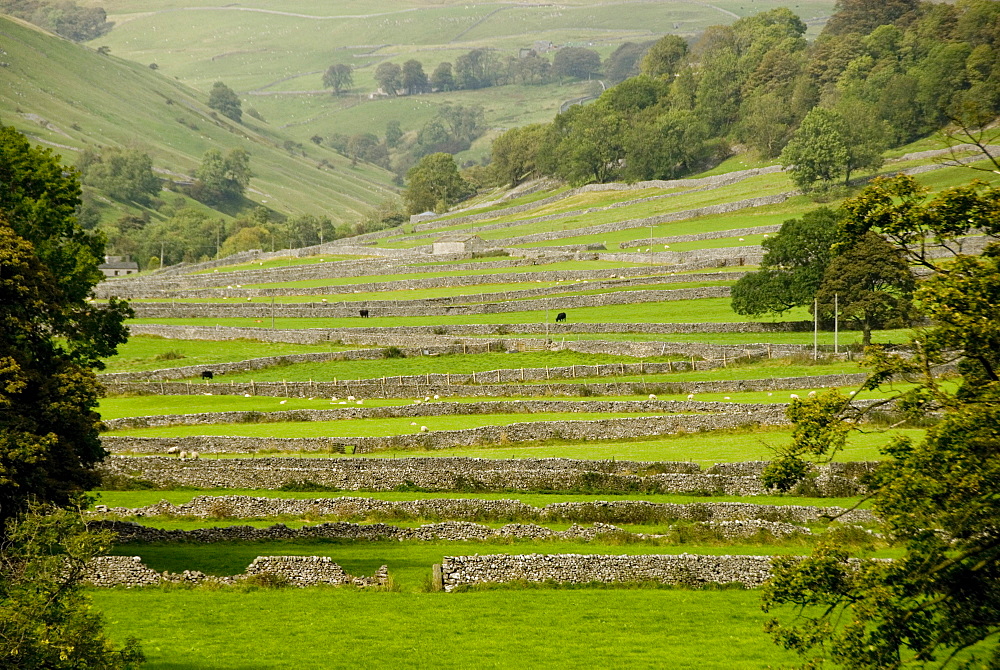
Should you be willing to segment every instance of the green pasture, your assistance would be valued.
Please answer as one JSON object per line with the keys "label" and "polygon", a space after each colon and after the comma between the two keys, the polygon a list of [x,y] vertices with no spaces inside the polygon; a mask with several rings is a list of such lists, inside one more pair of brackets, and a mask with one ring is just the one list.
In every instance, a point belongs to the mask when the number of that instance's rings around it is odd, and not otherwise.
{"label": "green pasture", "polygon": [[[581,340],[597,340],[651,342],[694,342],[719,345],[786,344],[810,346],[814,345],[814,334],[811,330],[798,332],[775,332],[766,331],[738,333],[635,333],[631,332],[609,333],[566,333],[550,334],[548,338],[559,342]],[[841,329],[838,335],[831,331],[819,331],[816,335],[817,344],[831,347],[838,343],[842,354],[851,346],[859,347],[861,339],[861,332]],[[882,344],[896,344],[905,343],[913,332],[909,329],[897,329],[893,330],[872,330],[872,342]],[[512,337],[525,338],[546,339],[545,334],[531,333],[511,334]],[[455,334],[460,333],[460,328],[455,328]],[[496,336],[481,336],[492,338]]]}
{"label": "green pasture", "polygon": [[[461,224],[453,229],[468,229],[486,240],[500,240],[534,234],[572,230],[579,230],[582,235],[587,227],[633,219],[639,219],[723,203],[789,191],[793,187],[784,173],[774,173],[747,178],[737,183],[711,190],[683,193],[670,198],[635,203],[599,212],[572,214],[558,219],[515,224],[519,219],[529,219],[541,214],[533,212],[521,214],[511,220],[515,225],[499,229],[479,231],[475,229],[492,221]],[[385,242],[384,247],[405,248],[427,243],[420,239],[396,242]],[[566,244],[563,240],[546,244]],[[508,220],[504,217],[498,220]]]}
{"label": "green pasture", "polygon": [[813,498],[784,495],[754,496],[749,498],[733,496],[688,496],[672,494],[602,494],[596,495],[577,493],[436,493],[405,491],[379,492],[348,491],[342,492],[314,492],[279,491],[268,489],[180,489],[176,490],[92,491],[95,502],[113,507],[137,508],[157,503],[163,500],[178,505],[191,501],[195,496],[212,495],[217,496],[240,495],[256,497],[302,499],[357,497],[391,501],[405,501],[438,499],[516,500],[535,507],[542,507],[552,503],[634,500],[661,503],[681,504],[711,502],[747,502],[766,505],[794,505],[851,507],[858,504],[868,506],[854,498]]}
{"label": "green pasture", "polygon": [[[512,443],[428,450],[390,450],[367,453],[363,457],[386,458],[425,456],[491,458],[563,458],[597,460],[682,461],[708,466],[713,464],[773,459],[775,447],[791,442],[791,429],[768,427],[737,430],[678,434],[631,440],[554,441],[539,443]],[[120,431],[109,434],[151,437],[194,435],[259,435],[289,437],[342,437],[341,432],[357,436],[361,429],[356,426],[360,421],[354,420],[350,429],[331,430],[320,433],[316,429],[318,422],[311,423],[314,430],[300,436],[297,424],[275,424],[250,424],[230,425],[220,432],[213,432],[214,426],[171,427],[167,428]],[[893,435],[906,435],[918,442],[926,432],[922,429],[897,429],[889,431],[857,432],[850,435],[846,447],[835,456],[837,462],[879,460],[883,457],[880,450]],[[443,417],[417,417],[418,427],[408,425],[412,420],[384,420],[372,432],[385,435],[390,426],[415,433],[421,424],[437,429],[444,424]],[[289,456],[347,458],[351,456],[313,452],[282,453]],[[541,416],[514,415],[508,423],[518,422]],[[222,454],[217,457],[249,457],[244,454]],[[586,417],[576,414],[563,417],[582,419]],[[602,414],[602,419],[618,415]],[[207,454],[202,458],[213,458],[217,455]],[[488,419],[497,419],[499,415],[493,415]]]}
{"label": "green pasture", "polygon": [[[18,55],[4,71],[3,80],[18,84],[0,89],[0,116],[19,130],[54,147],[64,162],[75,163],[79,149],[96,145],[127,145],[135,143],[152,157],[153,165],[181,175],[193,175],[207,149],[236,146],[233,132],[243,138],[237,143],[251,153],[253,176],[247,198],[289,214],[326,214],[338,221],[353,221],[372,203],[391,194],[389,173],[367,164],[351,167],[348,160],[329,149],[313,145],[307,148],[308,156],[294,155],[280,148],[285,138],[267,125],[248,117],[238,127],[224,119],[214,118],[205,104],[207,94],[191,89],[174,79],[171,73],[151,70],[148,66],[155,57],[142,58],[135,62],[121,58],[121,51],[105,55],[2,18],[2,30],[18,46]],[[157,213],[111,202],[97,202],[103,216],[125,211]],[[171,201],[180,196],[164,191],[162,197]],[[319,168],[320,160],[326,160],[331,168]],[[44,123],[31,119],[36,114]]]}
{"label": "green pasture", "polygon": [[[618,589],[606,590],[502,590],[459,594],[366,592],[346,589],[272,589],[246,593],[197,590],[91,590],[96,607],[105,614],[112,637],[123,641],[129,635],[142,639],[150,670],[234,670],[248,668],[303,670],[358,667],[437,668],[669,668],[680,670],[756,670],[793,664],[797,657],[771,643],[762,630],[766,615],[760,611],[758,593],[745,590]],[[424,556],[402,561],[413,566],[413,575],[429,573]]]}
{"label": "green pasture", "polygon": [[[567,308],[569,323],[675,323],[744,322],[747,318],[732,311],[729,297],[586,307]],[[321,318],[298,318],[278,317],[273,320],[274,327],[279,329],[372,327],[385,326],[441,326],[471,324],[509,324],[514,331],[518,323],[545,323],[546,317],[553,321],[558,310],[537,310],[488,314],[413,316],[378,316],[377,308],[371,317],[362,322],[359,317]],[[225,317],[221,318],[198,317],[194,318],[144,318],[131,321],[140,324],[152,323],[185,326],[228,326],[246,328],[272,321],[264,318]],[[773,317],[773,322],[810,320],[811,316],[803,306]],[[553,337],[558,335],[558,327],[553,323]]]}
{"label": "green pasture", "polygon": [[[637,358],[607,354],[589,354],[565,350],[554,352],[546,351],[499,353],[455,354],[362,360],[329,361],[314,363],[297,363],[244,372],[228,373],[216,382],[247,381],[319,381],[364,379],[423,374],[468,374],[500,369],[510,369],[627,363],[640,362]],[[659,363],[685,358],[681,356],[663,356],[641,360],[648,363]]]}
{"label": "green pasture", "polygon": [[299,344],[239,339],[223,341],[170,339],[152,335],[132,335],[125,344],[119,345],[117,354],[104,360],[106,373],[121,372],[134,372],[194,365],[208,365],[263,357],[328,352],[365,348],[357,345],[346,346],[333,343],[315,344]]}

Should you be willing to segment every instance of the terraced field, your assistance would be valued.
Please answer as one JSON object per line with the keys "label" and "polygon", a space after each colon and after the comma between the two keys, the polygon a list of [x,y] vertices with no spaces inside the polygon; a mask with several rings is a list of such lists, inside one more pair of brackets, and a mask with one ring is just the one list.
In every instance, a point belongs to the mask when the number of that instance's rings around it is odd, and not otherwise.
{"label": "terraced field", "polygon": [[[131,341],[108,365],[102,409],[110,458],[96,515],[125,539],[114,551],[160,572],[201,571],[188,582],[241,574],[256,557],[311,556],[309,571],[335,563],[359,578],[348,587],[310,586],[307,591],[237,587],[97,592],[96,602],[113,613],[112,632],[142,636],[153,668],[196,667],[189,654],[212,660],[212,667],[344,667],[403,658],[402,666],[466,667],[470,653],[496,667],[592,667],[611,644],[615,662],[644,667],[759,668],[793,662],[763,635],[751,577],[739,571],[760,556],[806,553],[826,531],[851,550],[891,559],[896,550],[869,532],[874,520],[864,508],[839,516],[863,497],[859,480],[891,434],[919,439],[927,427],[873,423],[852,438],[838,460],[785,496],[763,488],[758,473],[775,446],[790,439],[786,403],[832,387],[854,393],[863,379],[855,332],[814,333],[806,310],[794,310],[774,320],[748,323],[729,308],[728,287],[761,260],[760,242],[785,220],[815,206],[799,196],[746,210],[690,215],[697,203],[736,204],[766,181],[781,193],[783,174],[770,172],[587,194],[558,189],[548,197],[522,198],[523,211],[499,202],[394,230],[302,250],[297,258],[247,257],[103,283],[100,294],[131,297],[137,312]],[[614,560],[633,567],[648,561],[733,564],[715,576],[655,577],[629,569],[596,585],[582,563]],[[432,255],[430,243],[448,229],[483,234],[485,254]],[[202,607],[228,631],[182,642],[170,632],[199,621]],[[315,623],[336,619],[338,646],[353,649],[335,657],[319,650],[328,631]],[[945,168],[920,175],[935,188],[966,180],[959,168]],[[490,565],[480,583],[462,582],[461,555]],[[240,618],[247,608],[284,621],[281,632]],[[623,226],[617,233],[586,231],[640,216],[671,222]],[[877,400],[894,390],[890,386],[854,394],[856,403]],[[533,566],[511,583],[505,560]],[[621,205],[593,214],[572,214],[582,205]],[[899,342],[906,332],[875,332],[877,342]],[[564,573],[549,573],[539,562],[575,564]],[[522,221],[551,214],[561,216],[533,229]],[[558,233],[553,239],[524,241],[526,231]],[[541,643],[545,634],[560,641],[558,655]],[[921,156],[906,164],[933,168],[933,157]],[[300,566],[294,559],[264,559],[270,565]],[[282,576],[295,585],[305,567]],[[589,245],[606,235],[605,249]]]}

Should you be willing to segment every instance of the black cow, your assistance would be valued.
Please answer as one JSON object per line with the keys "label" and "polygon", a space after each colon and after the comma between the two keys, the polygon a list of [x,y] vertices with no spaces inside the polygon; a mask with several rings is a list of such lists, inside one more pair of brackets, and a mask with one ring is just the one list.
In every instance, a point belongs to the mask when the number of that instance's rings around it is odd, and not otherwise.
{"label": "black cow", "polygon": [[566,320],[567,316],[568,315],[564,312],[560,312],[556,317],[555,321],[558,322],[562,322]]}
{"label": "black cow", "polygon": [[359,311],[359,313],[361,318],[369,318],[369,310],[365,309],[363,309]]}
{"label": "black cow", "polygon": [[201,378],[204,379],[213,379],[214,377],[214,372],[210,370],[206,370],[201,373]]}

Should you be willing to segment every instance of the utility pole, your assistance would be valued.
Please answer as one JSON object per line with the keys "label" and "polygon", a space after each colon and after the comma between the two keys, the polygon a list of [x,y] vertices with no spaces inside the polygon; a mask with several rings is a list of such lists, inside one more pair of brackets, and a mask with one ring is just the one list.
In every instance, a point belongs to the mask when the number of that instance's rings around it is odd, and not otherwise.
{"label": "utility pole", "polygon": [[818,360],[818,300],[814,298],[814,361]]}
{"label": "utility pole", "polygon": [[835,293],[835,355],[839,353],[839,305],[838,298],[839,300],[839,295]]}

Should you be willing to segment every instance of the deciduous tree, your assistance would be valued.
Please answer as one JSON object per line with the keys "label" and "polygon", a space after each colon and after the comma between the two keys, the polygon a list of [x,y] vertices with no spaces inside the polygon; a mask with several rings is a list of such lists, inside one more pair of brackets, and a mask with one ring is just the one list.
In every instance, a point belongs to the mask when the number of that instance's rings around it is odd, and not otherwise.
{"label": "deciduous tree", "polygon": [[234,121],[241,122],[242,112],[241,101],[236,93],[223,82],[219,81],[214,83],[209,95],[208,106]]}
{"label": "deciduous tree", "polygon": [[470,193],[470,187],[461,177],[453,157],[445,153],[435,153],[422,158],[420,162],[407,172],[407,187],[404,192],[404,199],[409,213],[414,214],[430,210],[443,211]]}
{"label": "deciduous tree", "polygon": [[102,305],[89,302],[95,285],[104,278],[98,267],[104,252],[104,238],[84,231],[73,215],[81,194],[76,172],[59,164],[47,149],[36,149],[14,128],[0,127],[0,268],[0,502],[0,523],[25,509],[29,498],[64,505],[76,494],[94,487],[98,479],[92,468],[108,455],[99,441],[100,416],[95,412],[99,389],[93,370],[104,368],[100,359],[114,354],[128,334],[123,322],[132,313],[127,304],[114,298]]}
{"label": "deciduous tree", "polygon": [[93,608],[83,584],[88,561],[110,549],[112,538],[110,532],[89,532],[79,509],[70,510],[36,503],[17,519],[12,519],[5,530],[6,541],[0,544],[0,666],[25,670],[77,670],[83,668],[98,670],[126,670],[140,667],[144,657],[137,641],[131,638],[119,649],[103,634],[104,617]]}
{"label": "deciduous tree", "polygon": [[334,94],[338,94],[350,88],[353,84],[353,67],[348,64],[335,64],[330,66],[324,74],[322,82],[324,87],[333,89]]}
{"label": "deciduous tree", "polygon": [[765,253],[760,270],[744,276],[732,287],[732,307],[736,313],[756,316],[768,313],[780,314],[794,306],[811,305],[833,255],[832,246],[837,238],[838,213],[828,208],[820,208],[804,214],[801,219],[786,220],[778,233],[762,243]]}
{"label": "deciduous tree", "polygon": [[[845,550],[826,540],[805,561],[781,560],[763,594],[764,608],[779,614],[767,624],[776,642],[801,654],[808,668],[820,668],[827,660],[850,670],[877,670],[910,667],[995,667],[1000,660],[996,637],[1000,629],[1000,484],[1000,450],[996,449],[1000,426],[1000,258],[1000,191],[979,183],[948,189],[932,197],[909,176],[876,180],[857,197],[846,202],[845,234],[855,241],[871,231],[889,238],[908,261],[934,273],[917,288],[914,301],[932,325],[916,332],[910,344],[913,356],[890,355],[873,348],[867,363],[873,372],[863,388],[874,388],[899,375],[914,383],[890,398],[907,415],[926,419],[934,411],[940,418],[921,441],[897,436],[882,447],[886,459],[866,481],[873,511],[880,520],[883,536],[902,550],[891,563],[863,558],[852,564]],[[780,449],[764,473],[765,483],[788,489],[806,471],[809,460],[828,461],[843,447],[844,437],[870,409],[853,404],[849,398],[832,390],[816,398],[793,402],[789,415],[797,421],[796,440]],[[960,237],[975,232],[994,240],[980,257],[955,253]],[[937,365],[958,362],[961,376],[956,389],[932,374]],[[943,258],[927,250],[948,251]]]}

